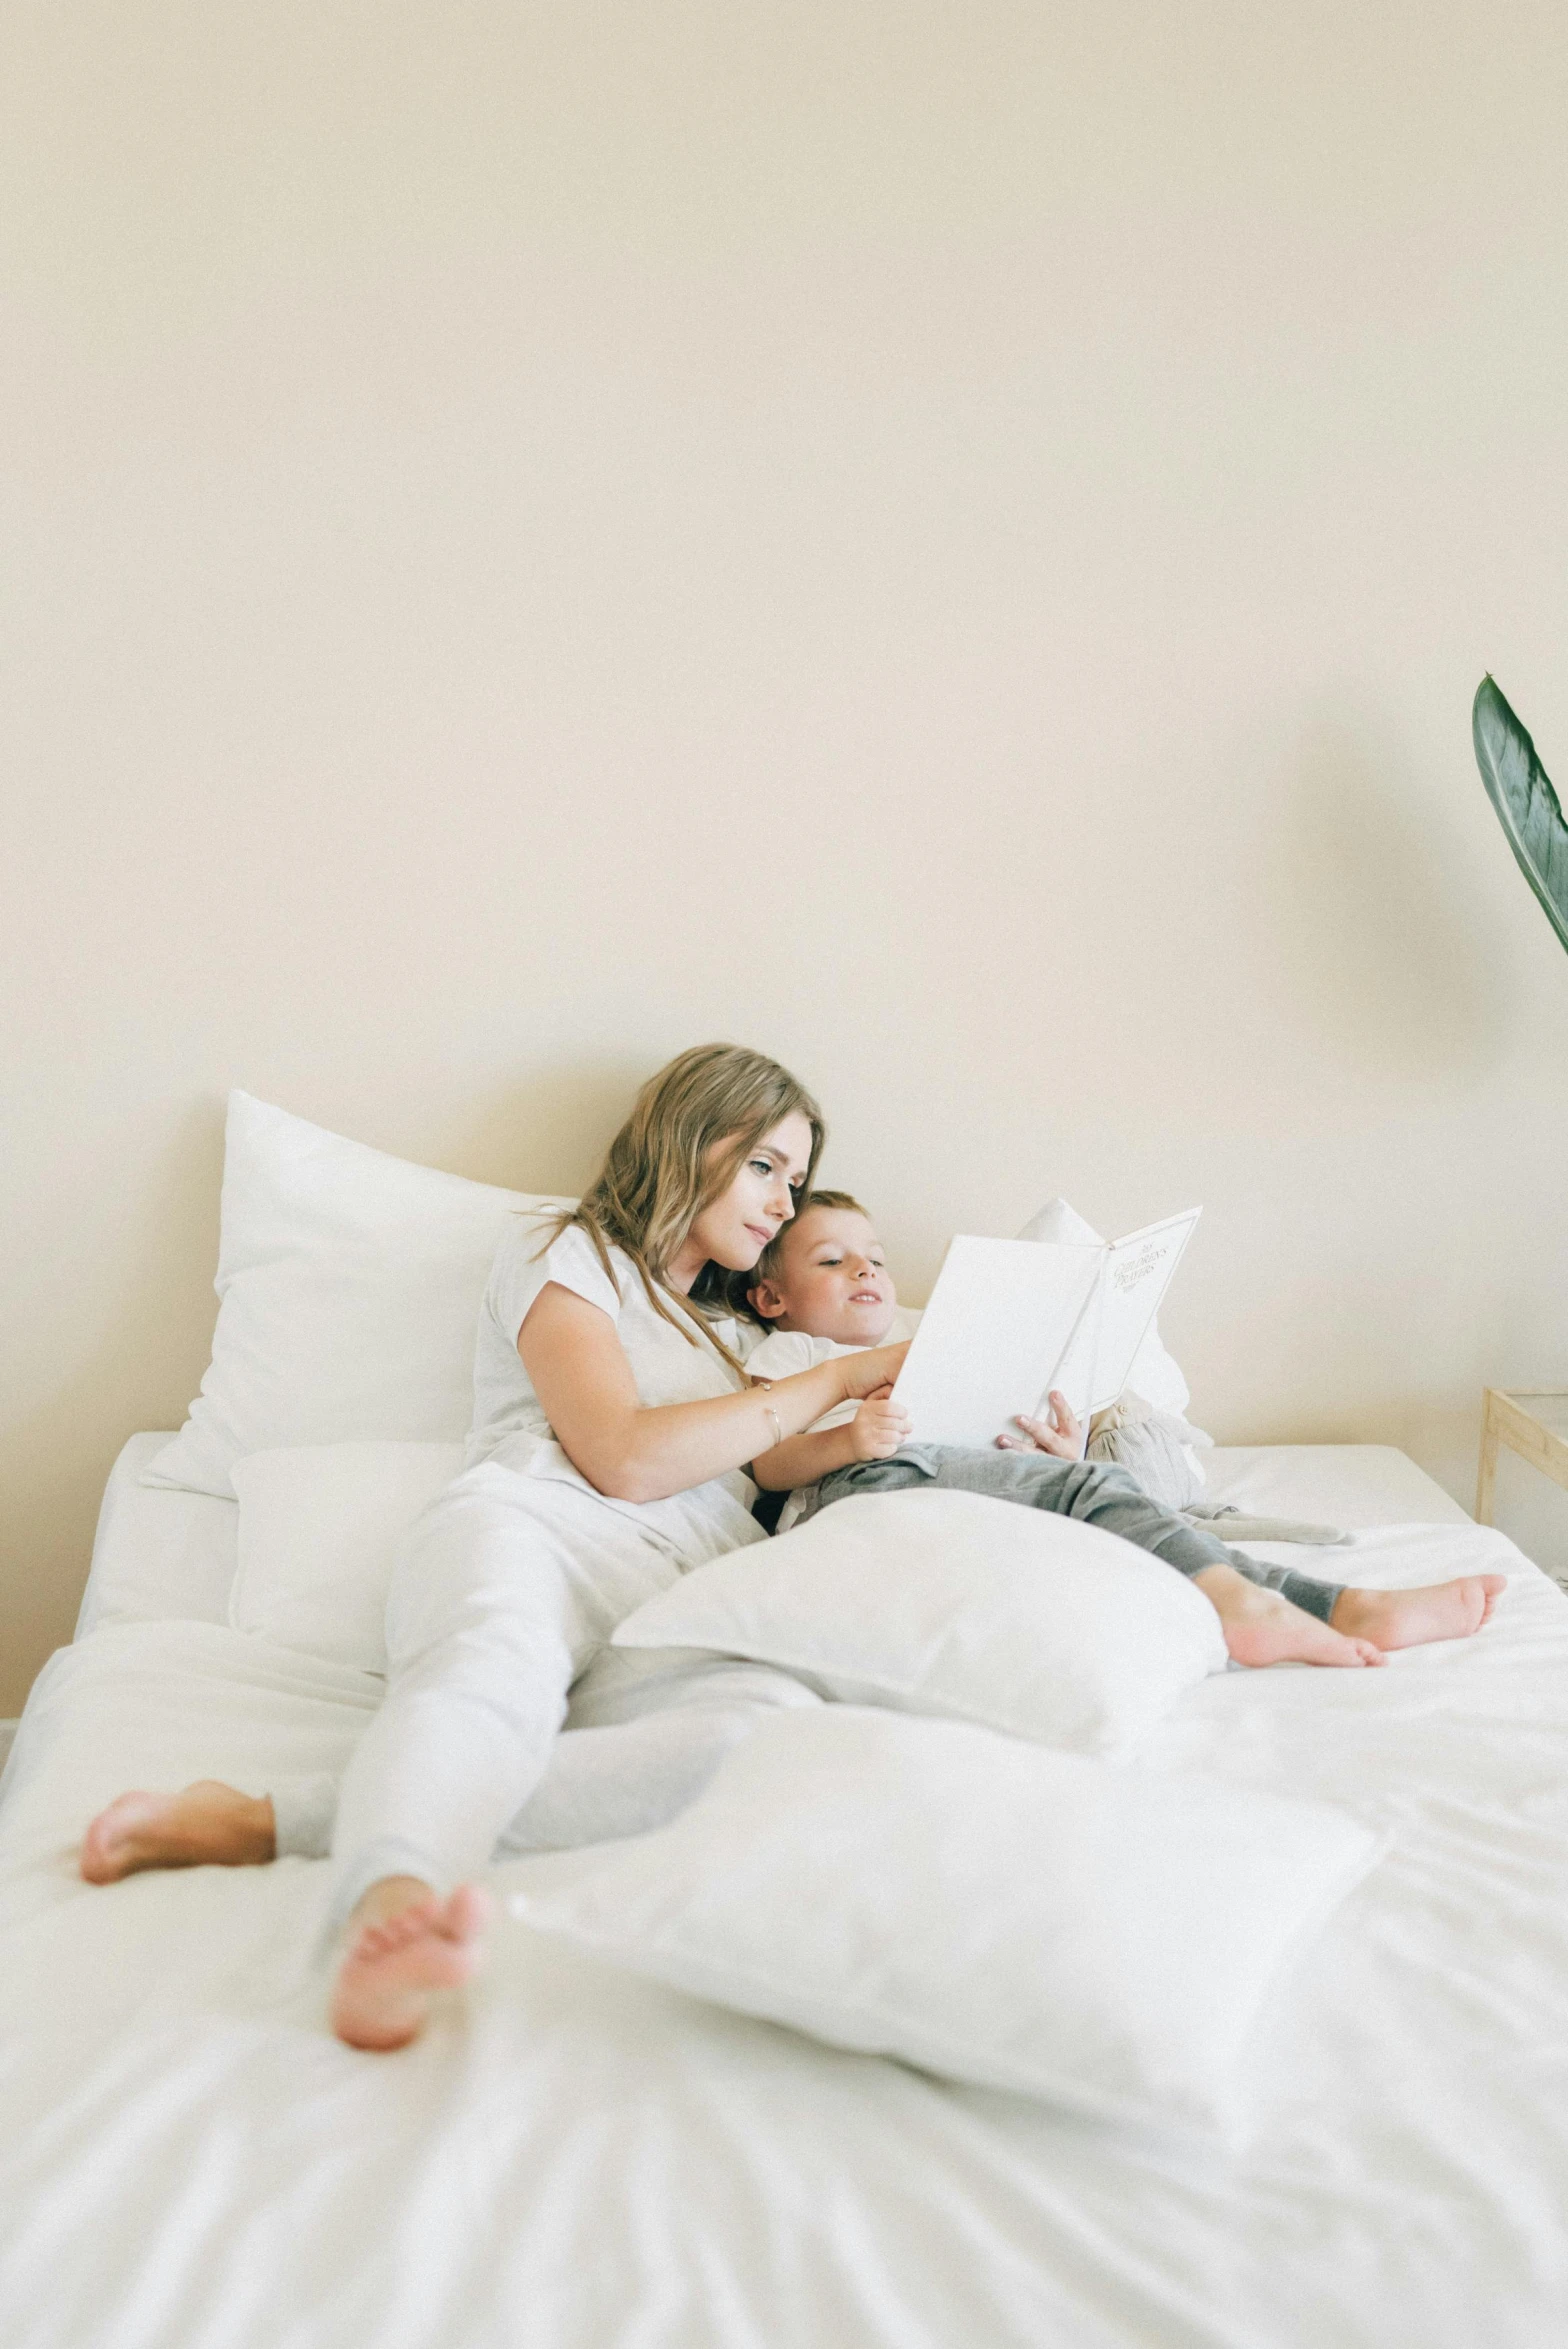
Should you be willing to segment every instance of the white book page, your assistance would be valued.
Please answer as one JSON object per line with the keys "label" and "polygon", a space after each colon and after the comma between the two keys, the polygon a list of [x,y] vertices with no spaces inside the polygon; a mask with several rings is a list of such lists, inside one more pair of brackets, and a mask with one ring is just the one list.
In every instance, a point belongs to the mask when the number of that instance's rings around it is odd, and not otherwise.
{"label": "white book page", "polygon": [[959,1236],[952,1241],[894,1392],[912,1419],[912,1441],[990,1448],[1020,1413],[1036,1413],[1091,1302],[1108,1252],[1104,1246],[1026,1242]]}
{"label": "white book page", "polygon": [[1098,1326],[1098,1338],[1089,1409],[1097,1412],[1115,1402],[1125,1387],[1136,1353],[1153,1320],[1201,1211],[1194,1209],[1129,1235],[1109,1247]]}
{"label": "white book page", "polygon": [[[1086,1447],[1089,1439],[1087,1421],[1095,1406],[1092,1402],[1100,1353],[1100,1330],[1106,1262],[1110,1251],[1102,1245],[1100,1275],[1063,1352],[1047,1378],[1046,1389],[1034,1407],[1034,1416],[1048,1417],[1049,1390],[1060,1390],[1082,1427],[1082,1443]],[[1078,1243],[1034,1243],[1038,1245],[1082,1245]]]}

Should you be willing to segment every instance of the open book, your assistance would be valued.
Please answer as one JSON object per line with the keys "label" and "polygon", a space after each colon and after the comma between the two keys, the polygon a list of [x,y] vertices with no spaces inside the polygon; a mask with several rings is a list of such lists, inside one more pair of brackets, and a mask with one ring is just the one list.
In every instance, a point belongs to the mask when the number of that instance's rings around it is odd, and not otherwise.
{"label": "open book", "polygon": [[911,1416],[913,1441],[989,1448],[1020,1412],[1044,1417],[1052,1389],[1061,1390],[1080,1421],[1117,1399],[1201,1211],[1196,1208],[1107,1244],[1030,1239],[1002,1240],[960,1235],[951,1244],[894,1391]]}

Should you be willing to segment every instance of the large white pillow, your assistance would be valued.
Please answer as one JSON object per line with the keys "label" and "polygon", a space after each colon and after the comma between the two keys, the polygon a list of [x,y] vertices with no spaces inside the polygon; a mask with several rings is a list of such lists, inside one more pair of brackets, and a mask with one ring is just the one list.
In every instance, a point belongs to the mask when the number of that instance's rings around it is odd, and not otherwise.
{"label": "large white pillow", "polygon": [[184,1427],[144,1471],[144,1481],[233,1498],[233,1462],[259,1450],[361,1439],[447,1441],[464,1438],[471,1422],[475,1326],[491,1262],[515,1212],[549,1202],[403,1161],[322,1129],[236,1090],[229,1098],[216,1287],[220,1302],[212,1359]]}
{"label": "large white pillow", "polygon": [[[1159,1410],[1183,1418],[1191,1397],[1185,1376],[1160,1339],[1157,1317],[1140,1343],[1127,1378],[1127,1387]],[[1029,1221],[1019,1236],[1037,1241],[1084,1244],[1102,1244],[1102,1236],[1062,1198],[1058,1196]]]}
{"label": "large white pillow", "polygon": [[730,1754],[698,1802],[671,1826],[609,1848],[530,1862],[511,1906],[528,1925],[636,1972],[850,2049],[887,2054],[962,2080],[1033,2094],[1097,2116],[1222,2128],[1233,2119],[1236,2061],[1292,1950],[1373,1863],[1378,1839],[1342,1811],[1193,1775],[1145,1772],[1032,1747],[976,1728],[833,1706],[778,1714]]}
{"label": "large white pillow", "polygon": [[232,1628],[369,1672],[386,1673],[385,1610],[390,1575],[399,1543],[415,1518],[462,1469],[463,1444],[367,1442],[261,1451],[235,1462],[232,1473],[238,1499],[238,1564],[230,1592],[229,1617]]}
{"label": "large white pillow", "polygon": [[1186,1576],[1121,1539],[1080,1522],[993,1498],[932,1488],[847,1498],[766,1545],[750,1546],[697,1569],[626,1617],[612,1637],[617,1647],[702,1649],[772,1663],[842,1701],[956,1716],[1046,1744],[1095,1751],[1128,1750],[1159,1721],[1179,1694],[1228,1664],[1219,1616]]}

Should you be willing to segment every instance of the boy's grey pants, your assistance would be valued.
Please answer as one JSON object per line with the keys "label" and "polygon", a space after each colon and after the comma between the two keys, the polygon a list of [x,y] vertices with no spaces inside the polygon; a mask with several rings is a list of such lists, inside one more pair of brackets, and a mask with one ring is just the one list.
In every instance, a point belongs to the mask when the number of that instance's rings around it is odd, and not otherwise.
{"label": "boy's grey pants", "polygon": [[853,1463],[821,1479],[816,1509],[848,1496],[917,1488],[924,1484],[981,1494],[1081,1519],[1132,1542],[1190,1577],[1213,1565],[1227,1565],[1255,1584],[1274,1590],[1308,1613],[1326,1622],[1344,1587],[1288,1568],[1265,1566],[1157,1504],[1121,1466],[1060,1459],[1050,1454],[913,1444],[884,1460]]}

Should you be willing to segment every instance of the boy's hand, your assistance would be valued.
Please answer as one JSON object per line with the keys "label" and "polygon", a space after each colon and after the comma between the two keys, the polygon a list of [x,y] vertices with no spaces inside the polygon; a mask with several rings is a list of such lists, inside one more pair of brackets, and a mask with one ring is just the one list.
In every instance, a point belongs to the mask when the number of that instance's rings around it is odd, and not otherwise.
{"label": "boy's hand", "polygon": [[909,1436],[912,1424],[908,1413],[890,1400],[891,1387],[885,1386],[862,1402],[850,1426],[854,1459],[867,1461],[888,1458],[898,1451]]}
{"label": "boy's hand", "polygon": [[1077,1459],[1083,1456],[1084,1432],[1061,1393],[1053,1390],[1049,1397],[1050,1418],[1035,1418],[1018,1414],[1016,1424],[1023,1434],[1003,1433],[995,1439],[999,1447],[1012,1450],[1046,1452],[1062,1458]]}

